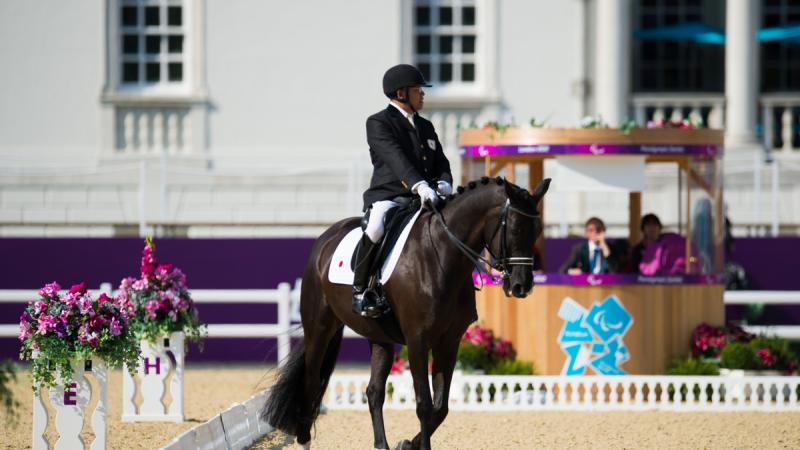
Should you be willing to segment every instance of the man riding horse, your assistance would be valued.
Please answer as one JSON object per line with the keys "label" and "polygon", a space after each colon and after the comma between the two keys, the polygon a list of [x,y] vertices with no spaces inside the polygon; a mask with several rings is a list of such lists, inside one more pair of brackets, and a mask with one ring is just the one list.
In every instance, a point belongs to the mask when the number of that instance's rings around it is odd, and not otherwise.
{"label": "man riding horse", "polygon": [[384,218],[388,211],[405,203],[414,195],[418,195],[424,203],[428,201],[435,202],[437,197],[434,187],[441,195],[450,195],[452,190],[452,177],[450,167],[432,123],[418,114],[423,107],[425,94],[422,87],[430,87],[419,70],[412,65],[400,64],[387,70],[383,78],[383,91],[390,100],[387,108],[369,117],[366,126],[371,160],[374,169],[369,189],[363,194],[364,212],[369,211],[369,218],[355,259],[352,306],[354,312],[363,316],[375,318],[383,314],[386,308],[385,304],[379,305],[375,293],[370,291],[368,284],[376,248],[384,234]]}

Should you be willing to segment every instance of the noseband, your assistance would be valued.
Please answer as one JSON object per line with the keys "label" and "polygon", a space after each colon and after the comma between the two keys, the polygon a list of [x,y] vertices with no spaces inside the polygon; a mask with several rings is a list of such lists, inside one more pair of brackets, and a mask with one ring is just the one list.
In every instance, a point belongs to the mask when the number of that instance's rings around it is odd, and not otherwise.
{"label": "noseband", "polygon": [[[472,261],[478,271],[488,274],[485,269],[481,267],[481,262],[496,270],[501,273],[502,278],[506,283],[510,278],[509,267],[517,265],[533,267],[533,257],[514,257],[509,255],[507,240],[507,229],[509,212],[513,211],[526,217],[533,219],[539,216],[527,213],[511,205],[510,198],[506,200],[495,228],[485,247],[492,257],[494,262],[488,260],[478,253],[473,250],[452,233],[447,225],[441,212],[433,205],[433,210],[439,217],[446,233],[460,251]],[[489,246],[494,239],[498,232],[500,232],[500,258],[497,258],[492,252]]]}

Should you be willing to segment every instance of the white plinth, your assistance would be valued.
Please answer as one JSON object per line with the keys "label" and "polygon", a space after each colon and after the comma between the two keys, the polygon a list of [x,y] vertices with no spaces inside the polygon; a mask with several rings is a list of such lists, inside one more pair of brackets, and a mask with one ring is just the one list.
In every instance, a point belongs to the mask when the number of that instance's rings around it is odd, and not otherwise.
{"label": "white plinth", "polygon": [[[141,345],[141,354],[135,377],[131,376],[126,367],[123,371],[123,411],[122,422],[161,421],[182,422],[184,418],[183,398],[184,356],[184,333],[180,332],[170,333],[168,339],[160,338],[155,344],[142,340]],[[171,372],[173,376],[169,386],[169,390],[172,400],[168,407],[164,402],[166,381]],[[138,409],[134,401],[137,391],[141,392],[142,402]],[[169,357],[168,352],[172,354],[174,361]]]}
{"label": "white plinth", "polygon": [[[85,449],[86,445],[80,437],[87,406],[92,396],[92,387],[86,377],[88,373],[92,373],[98,385],[98,403],[91,416],[91,425],[95,438],[90,447],[91,450],[102,450],[106,448],[107,426],[106,422],[107,408],[107,371],[104,363],[99,360],[92,360],[90,371],[85,371],[85,361],[77,361],[73,363],[73,382],[66,387],[62,386],[61,379],[57,377],[57,387],[48,389],[48,398],[55,412],[55,427],[59,436],[54,446],[55,450]],[[32,450],[44,450],[49,448],[49,443],[45,437],[45,433],[48,423],[48,415],[43,396],[46,390],[42,389],[38,395],[34,395],[33,404],[33,433]]]}

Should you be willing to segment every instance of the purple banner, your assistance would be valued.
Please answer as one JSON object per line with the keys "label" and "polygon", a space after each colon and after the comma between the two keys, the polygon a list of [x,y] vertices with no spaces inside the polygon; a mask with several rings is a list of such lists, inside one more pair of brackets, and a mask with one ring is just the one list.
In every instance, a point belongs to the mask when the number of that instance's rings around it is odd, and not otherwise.
{"label": "purple banner", "polygon": [[[534,276],[534,283],[540,285],[598,286],[613,285],[651,284],[666,285],[691,284],[723,284],[723,274],[699,274],[656,276],[647,276],[635,274],[584,274],[578,275],[556,274],[540,274]],[[490,277],[485,274],[473,273],[473,281],[476,286],[485,285],[497,285],[503,282],[496,277]]]}
{"label": "purple banner", "polygon": [[461,157],[512,156],[538,155],[542,156],[555,155],[587,155],[591,156],[608,155],[677,155],[722,156],[724,147],[720,145],[685,145],[663,144],[541,144],[539,145],[477,145],[460,147],[459,153]]}

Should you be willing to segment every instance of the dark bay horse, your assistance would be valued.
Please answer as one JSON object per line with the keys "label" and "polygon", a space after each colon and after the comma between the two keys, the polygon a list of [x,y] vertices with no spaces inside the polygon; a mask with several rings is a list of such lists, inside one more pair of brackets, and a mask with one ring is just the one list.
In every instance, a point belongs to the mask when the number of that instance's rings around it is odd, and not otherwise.
{"label": "dark bay horse", "polygon": [[[500,178],[481,178],[450,197],[440,211],[423,210],[411,231],[402,256],[385,288],[397,326],[407,347],[421,430],[411,441],[406,440],[398,444],[399,448],[430,448],[430,436],[447,416],[449,390],[460,340],[468,325],[477,319],[472,273],[477,261],[475,256],[485,248],[497,257],[493,266],[504,272],[504,289],[507,295],[524,298],[533,287],[532,266],[532,248],[543,227],[537,205],[548,189],[550,180],[543,180],[531,195],[527,191]],[[302,448],[310,448],[310,430],[319,412],[320,404],[336,361],[345,324],[369,340],[371,348],[371,375],[366,392],[374,431],[374,449],[388,449],[382,414],[386,383],[394,357],[394,345],[399,342],[381,325],[382,321],[355,315],[351,309],[351,286],[334,284],[328,282],[328,270],[334,250],[346,233],[359,225],[358,217],[337,222],[320,236],[313,247],[303,278],[301,292],[301,313],[304,336],[303,344],[295,347],[283,367],[262,412],[262,417],[274,427],[296,437]],[[433,398],[428,380],[428,350],[433,355],[432,370]]]}

